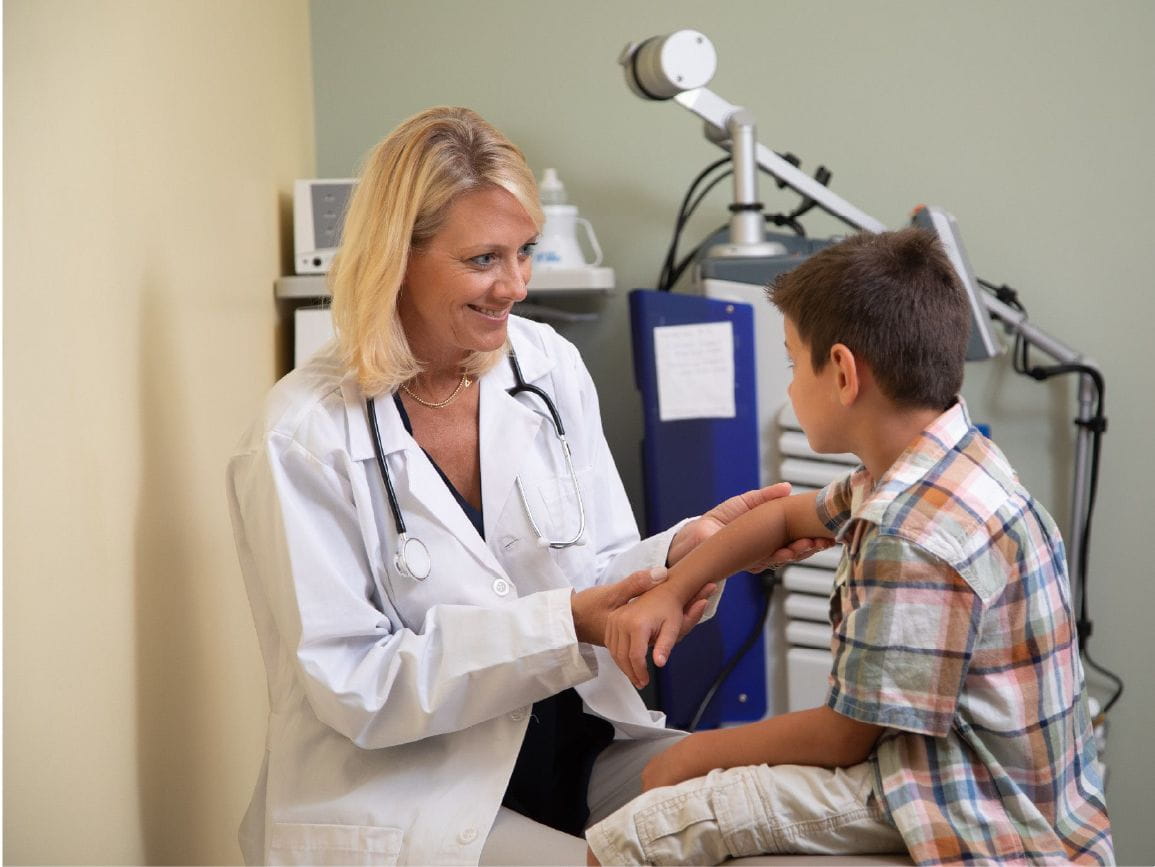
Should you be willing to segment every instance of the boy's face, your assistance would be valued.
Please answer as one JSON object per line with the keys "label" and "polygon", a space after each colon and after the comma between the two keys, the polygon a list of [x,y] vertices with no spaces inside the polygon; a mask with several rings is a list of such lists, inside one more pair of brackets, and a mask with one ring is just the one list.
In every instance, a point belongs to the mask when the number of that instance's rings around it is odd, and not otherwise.
{"label": "boy's face", "polygon": [[839,433],[840,404],[838,400],[836,384],[837,369],[833,363],[827,363],[819,373],[813,369],[810,345],[800,338],[793,322],[787,316],[784,321],[786,350],[792,372],[792,379],[788,387],[788,394],[793,408],[811,448],[817,453],[837,453],[847,450]]}

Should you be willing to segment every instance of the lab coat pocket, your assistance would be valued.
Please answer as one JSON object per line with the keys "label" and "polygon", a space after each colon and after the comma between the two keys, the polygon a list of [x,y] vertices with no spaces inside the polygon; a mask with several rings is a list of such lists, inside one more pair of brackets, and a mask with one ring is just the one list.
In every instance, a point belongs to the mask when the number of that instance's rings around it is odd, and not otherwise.
{"label": "lab coat pocket", "polygon": [[551,542],[568,542],[573,540],[584,523],[581,539],[577,544],[562,548],[549,548],[551,558],[567,577],[569,582],[579,588],[592,585],[596,581],[593,518],[590,505],[593,501],[591,490],[594,474],[591,467],[576,471],[577,487],[575,491],[574,478],[568,474],[543,480],[536,488],[538,502],[532,503],[533,517],[542,535]]}
{"label": "lab coat pocket", "polygon": [[330,824],[273,823],[271,831],[268,863],[279,865],[393,865],[397,863],[403,840],[403,832],[400,828]]}
{"label": "lab coat pocket", "polygon": [[576,536],[584,518],[585,527],[582,539],[588,544],[590,536],[590,504],[592,500],[590,489],[593,479],[592,466],[577,470],[573,477],[569,474],[542,479],[536,486],[536,497],[529,497],[533,521],[542,535],[551,542],[570,541]]}

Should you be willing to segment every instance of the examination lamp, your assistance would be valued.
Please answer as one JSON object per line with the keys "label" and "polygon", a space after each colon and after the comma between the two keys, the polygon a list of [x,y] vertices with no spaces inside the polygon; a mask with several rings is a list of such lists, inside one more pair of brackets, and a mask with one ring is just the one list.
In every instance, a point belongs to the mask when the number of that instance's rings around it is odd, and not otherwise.
{"label": "examination lamp", "polygon": [[[729,106],[729,111],[710,116],[702,115],[706,123],[705,135],[732,154],[733,199],[730,210],[729,242],[712,247],[707,255],[727,257],[745,257],[783,255],[787,250],[781,243],[766,241],[763,206],[758,196],[758,169],[755,121],[753,114],[739,107]],[[690,107],[684,100],[690,94],[710,93],[706,88],[716,69],[716,53],[712,43],[704,34],[694,30],[682,30],[671,34],[627,45],[619,59],[625,70],[627,82],[634,93],[645,99],[660,100],[674,99]]]}
{"label": "examination lamp", "polygon": [[[645,99],[675,101],[704,121],[706,138],[733,155],[734,189],[729,244],[713,248],[707,256],[767,255],[764,237],[764,220],[757,197],[757,167],[854,229],[874,233],[885,231],[887,226],[844,199],[782,157],[756,141],[754,116],[749,110],[731,104],[706,88],[716,69],[716,51],[708,38],[696,30],[682,30],[628,44],[619,58],[631,91]],[[1093,361],[1032,325],[1024,313],[976,286],[953,216],[940,209],[920,206],[914,213],[914,223],[937,233],[971,298],[973,317],[968,360],[990,359],[1002,351],[990,333],[990,319],[997,319],[1013,334],[1060,362],[1051,369],[1036,368],[1028,373],[1038,379],[1068,371],[1079,374],[1075,467],[1073,482],[1069,559],[1080,582],[1085,584],[1085,539],[1095,492],[1092,457],[1093,438],[1106,424],[1096,406],[1096,383],[1102,375]]]}
{"label": "examination lamp", "polygon": [[704,87],[712,78],[716,69],[717,56],[713,44],[705,35],[693,30],[681,30],[666,36],[650,38],[641,43],[630,43],[624,50],[619,62],[626,67],[626,76],[630,87],[639,97],[652,100],[666,100],[684,91]]}

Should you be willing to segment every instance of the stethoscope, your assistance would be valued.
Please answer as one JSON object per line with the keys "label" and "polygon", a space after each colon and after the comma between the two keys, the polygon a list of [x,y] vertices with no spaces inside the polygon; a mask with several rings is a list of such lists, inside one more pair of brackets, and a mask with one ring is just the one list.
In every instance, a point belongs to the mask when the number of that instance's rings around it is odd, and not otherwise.
{"label": "stethoscope", "polygon": [[[583,501],[570,447],[556,406],[546,392],[539,387],[526,383],[515,353],[511,350],[508,356],[516,384],[506,391],[512,398],[525,391],[536,396],[545,404],[559,439],[577,502],[579,517],[579,525],[576,534],[569,540],[550,540],[543,534],[534,517],[519,475],[515,480],[520,500],[539,545],[553,549],[562,549],[581,544],[586,524]],[[384,456],[373,398],[367,398],[366,409],[373,438],[376,458],[384,484],[397,531],[397,547],[393,563],[400,575],[422,582],[430,574],[431,560],[428,548],[418,537],[408,535],[401,510]]]}

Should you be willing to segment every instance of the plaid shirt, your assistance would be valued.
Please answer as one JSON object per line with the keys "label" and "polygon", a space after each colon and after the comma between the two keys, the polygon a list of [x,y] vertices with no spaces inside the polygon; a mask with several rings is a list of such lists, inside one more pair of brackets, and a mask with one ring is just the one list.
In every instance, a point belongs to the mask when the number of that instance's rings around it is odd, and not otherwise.
{"label": "plaid shirt", "polygon": [[827,705],[848,717],[887,727],[871,758],[876,770],[875,784],[914,859],[919,862],[1113,863],[1114,856],[1075,635],[1063,544],[1053,520],[1020,484],[1001,451],[972,427],[961,401],[934,421],[875,484],[863,467],[820,492],[818,514],[845,546],[831,601],[834,663]]}

